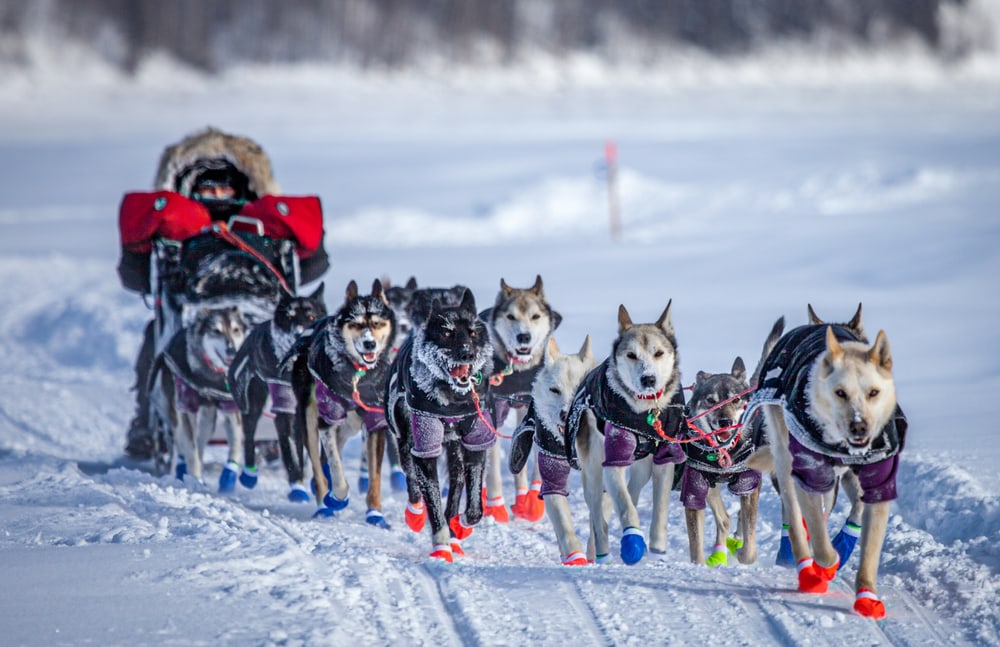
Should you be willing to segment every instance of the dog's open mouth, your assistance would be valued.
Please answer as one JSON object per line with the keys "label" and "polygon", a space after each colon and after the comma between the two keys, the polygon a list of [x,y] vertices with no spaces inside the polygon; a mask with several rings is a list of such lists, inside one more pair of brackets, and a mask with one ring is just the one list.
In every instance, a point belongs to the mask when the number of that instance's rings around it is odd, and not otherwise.
{"label": "dog's open mouth", "polygon": [[734,434],[734,430],[729,430],[720,432],[715,435],[716,439],[721,443],[728,443],[732,438]]}
{"label": "dog's open mouth", "polygon": [[376,363],[378,357],[378,353],[374,352],[368,353],[362,353],[361,357],[364,363],[368,365],[372,365]]}
{"label": "dog's open mouth", "polygon": [[453,381],[460,385],[464,385],[468,384],[472,377],[471,364],[460,364],[454,366],[450,369],[449,374]]}
{"label": "dog's open mouth", "polygon": [[530,361],[532,354],[532,348],[527,346],[515,349],[515,352],[508,355],[509,359],[512,363],[526,363]]}

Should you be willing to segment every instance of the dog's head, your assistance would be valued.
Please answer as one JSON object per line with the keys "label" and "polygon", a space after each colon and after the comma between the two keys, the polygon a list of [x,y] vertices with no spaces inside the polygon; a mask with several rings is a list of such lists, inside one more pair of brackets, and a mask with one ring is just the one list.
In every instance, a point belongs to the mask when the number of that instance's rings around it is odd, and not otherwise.
{"label": "dog's head", "polygon": [[380,280],[375,279],[370,295],[359,295],[356,282],[351,280],[346,289],[344,302],[333,317],[332,323],[334,333],[348,359],[357,367],[368,369],[374,367],[390,347],[395,333],[395,316],[385,297]]}
{"label": "dog's head", "polygon": [[636,410],[646,409],[655,401],[663,397],[671,397],[679,379],[677,346],[670,314],[671,301],[655,323],[634,325],[624,305],[619,308],[619,332],[612,349],[612,380],[617,379],[620,384],[611,386],[622,390],[622,395],[631,401]]}
{"label": "dog's head", "polygon": [[549,337],[542,366],[539,370],[532,385],[532,400],[539,419],[550,429],[555,430],[564,428],[572,401],[577,388],[589,371],[597,364],[592,352],[590,335],[587,335],[578,354],[561,354],[554,337]]}
{"label": "dog's head", "polygon": [[826,349],[815,361],[811,371],[808,391],[809,413],[822,430],[824,441],[832,445],[845,445],[851,453],[864,454],[892,417],[896,407],[896,397],[892,368],[892,361],[888,339],[884,331],[880,330],[873,345],[869,346],[866,342],[838,341],[830,326],[826,330]]}
{"label": "dog's head", "polygon": [[[695,418],[694,423],[706,433],[711,433],[721,429],[734,426],[740,419],[747,404],[748,394],[739,395],[748,389],[745,365],[741,357],[737,357],[729,373],[712,374],[704,371],[698,371],[688,407],[691,416]],[[725,444],[732,438],[736,431],[732,429],[714,435],[718,442]]]}
{"label": "dog's head", "polygon": [[411,276],[404,286],[392,285],[387,277],[383,277],[382,282],[386,299],[396,318],[396,330],[397,338],[394,345],[398,346],[409,333],[413,325],[410,315],[414,294],[418,288],[416,278]]}
{"label": "dog's head", "polygon": [[277,330],[290,335],[300,335],[317,321],[327,315],[327,311],[323,297],[324,286],[322,282],[312,294],[305,296],[296,296],[289,293],[283,293],[276,307],[272,321]]}
{"label": "dog's head", "polygon": [[186,328],[188,358],[191,368],[203,367],[214,373],[225,373],[228,369],[245,338],[247,325],[238,307],[226,307],[224,308],[202,308],[198,310],[190,324]]}
{"label": "dog's head", "polygon": [[551,333],[561,322],[561,316],[552,310],[545,298],[541,276],[537,275],[533,286],[526,289],[515,288],[508,286],[503,278],[500,282],[500,289],[490,315],[490,326],[491,338],[500,351],[506,353],[506,360],[513,366],[521,365],[534,366],[539,362],[545,351],[545,344]]}
{"label": "dog's head", "polygon": [[417,359],[425,364],[435,378],[448,384],[452,391],[463,394],[469,392],[474,388],[476,375],[481,374],[492,357],[493,349],[483,322],[478,318],[474,297],[470,290],[464,290],[463,297],[457,305],[447,305],[436,299],[432,300],[426,322],[421,328],[414,331],[414,352]]}
{"label": "dog's head", "polygon": [[436,299],[441,305],[450,306],[456,306],[460,304],[468,288],[463,285],[455,285],[448,288],[417,288],[412,292],[408,315],[412,326],[411,330],[425,325],[430,315],[431,305]]}

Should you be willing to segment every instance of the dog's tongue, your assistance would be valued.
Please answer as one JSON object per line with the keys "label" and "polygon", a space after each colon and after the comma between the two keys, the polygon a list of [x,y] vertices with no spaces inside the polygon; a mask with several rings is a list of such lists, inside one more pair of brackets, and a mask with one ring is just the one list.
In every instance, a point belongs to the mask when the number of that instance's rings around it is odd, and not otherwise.
{"label": "dog's tongue", "polygon": [[377,358],[377,353],[363,353],[362,357],[364,361],[370,364],[375,362]]}
{"label": "dog's tongue", "polygon": [[469,379],[471,372],[471,365],[467,364],[463,364],[455,367],[450,370],[450,376],[453,378],[463,380]]}

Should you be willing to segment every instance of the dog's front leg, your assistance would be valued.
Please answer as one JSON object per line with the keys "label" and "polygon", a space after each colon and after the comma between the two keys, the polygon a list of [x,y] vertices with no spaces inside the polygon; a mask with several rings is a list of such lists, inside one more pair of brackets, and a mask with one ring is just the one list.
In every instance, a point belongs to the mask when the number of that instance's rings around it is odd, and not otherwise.
{"label": "dog's front leg", "polygon": [[386,445],[386,432],[383,428],[373,431],[366,431],[364,435],[366,452],[370,458],[369,467],[371,471],[368,490],[366,494],[366,503],[367,509],[366,522],[386,528],[389,527],[380,513],[382,509],[381,490],[381,474]]}
{"label": "dog's front leg", "polygon": [[279,447],[283,463],[290,485],[302,484],[304,477],[303,452],[303,438],[299,435],[294,433],[293,422],[293,417],[286,413],[276,413],[274,423],[278,437]]}
{"label": "dog's front leg", "polygon": [[789,448],[789,431],[784,421],[781,407],[777,405],[764,405],[764,412],[766,417],[767,435],[774,466],[774,477],[782,504],[782,516],[783,522],[787,521],[792,552],[795,563],[811,558],[811,554],[802,520],[802,515],[792,478],[792,459]]}
{"label": "dog's front leg", "polygon": [[705,564],[704,541],[705,509],[699,509],[685,508],[685,519],[689,543],[689,554],[692,563],[699,564]]}
{"label": "dog's front leg", "polygon": [[652,477],[652,456],[648,456],[634,462],[628,469],[628,489],[633,505],[638,505],[642,489],[646,486]]}
{"label": "dog's front leg", "polygon": [[336,422],[328,428],[321,431],[320,436],[327,460],[330,477],[330,491],[331,497],[324,498],[324,504],[336,510],[344,507],[348,499],[349,487],[346,480],[342,463],[340,450],[341,444],[340,436],[344,433],[343,427],[347,424],[346,420],[341,420]]}
{"label": "dog's front leg", "polygon": [[427,515],[431,525],[433,549],[432,556],[439,557],[451,562],[450,531],[442,504],[440,487],[437,468],[438,456],[426,457],[412,457],[414,471],[424,502]]}
{"label": "dog's front leg", "polygon": [[195,416],[194,443],[195,447],[189,464],[189,470],[192,476],[200,483],[204,483],[203,475],[205,450],[209,440],[215,431],[217,408],[213,405],[202,403]]}
{"label": "dog's front leg", "polygon": [[464,467],[466,486],[466,506],[462,521],[464,525],[473,526],[481,521],[483,514],[483,509],[481,493],[484,475],[484,471],[488,450],[472,450],[463,447]]}
{"label": "dog's front leg", "polygon": [[887,528],[889,513],[889,501],[865,505],[861,535],[861,559],[855,581],[856,599],[854,607],[860,614],[877,619],[885,616],[886,611],[883,603],[877,598],[876,577]]}
{"label": "dog's front leg", "polygon": [[[444,445],[448,475],[448,492],[446,506],[444,510],[444,517],[448,521],[459,514],[461,502],[465,487],[466,479],[464,465],[464,456],[460,441],[455,437],[454,439],[446,438]],[[452,435],[446,431],[446,436]],[[482,497],[480,492],[476,497]]]}
{"label": "dog's front leg", "polygon": [[329,484],[322,468],[322,452],[320,444],[319,419],[316,399],[310,395],[307,401],[300,401],[295,414],[295,425],[299,433],[304,439],[312,470],[316,504],[323,509],[323,500],[329,491]]}
{"label": "dog's front leg", "polygon": [[243,440],[242,419],[239,411],[222,413],[222,421],[228,445],[228,453],[227,462],[223,469],[219,479],[219,491],[223,493],[233,492],[240,470],[239,461],[243,452]]}
{"label": "dog's front leg", "polygon": [[628,492],[627,479],[627,468],[623,466],[603,466],[603,473],[604,488],[612,499],[623,532],[620,548],[620,555],[624,563],[631,565],[641,560],[646,550],[646,543],[639,525],[638,513]]}
{"label": "dog's front leg", "polygon": [[668,514],[670,498],[675,468],[674,462],[660,465],[652,464],[653,496],[653,506],[650,533],[650,550],[656,553],[662,554],[666,552],[667,542]]}
{"label": "dog's front leg", "polygon": [[757,558],[756,529],[759,504],[760,487],[759,486],[749,494],[740,496],[740,511],[738,521],[738,533],[744,544],[736,552],[738,561],[742,564],[752,564],[756,562]]}
{"label": "dog's front leg", "polygon": [[582,472],[582,483],[589,514],[590,535],[588,540],[587,557],[589,561],[600,563],[607,561],[609,550],[608,527],[608,511],[605,504],[611,502],[604,489],[602,464],[604,459],[603,435],[598,432],[595,418],[589,410],[582,414],[576,443]]}

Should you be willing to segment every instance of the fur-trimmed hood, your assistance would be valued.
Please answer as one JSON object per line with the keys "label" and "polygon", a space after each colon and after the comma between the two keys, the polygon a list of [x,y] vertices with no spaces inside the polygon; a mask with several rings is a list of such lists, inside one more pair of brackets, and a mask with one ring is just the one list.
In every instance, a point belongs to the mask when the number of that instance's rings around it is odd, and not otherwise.
{"label": "fur-trimmed hood", "polygon": [[191,187],[178,186],[178,179],[187,168],[201,160],[216,159],[225,159],[247,176],[250,190],[259,197],[280,194],[280,188],[273,176],[270,159],[261,146],[247,137],[229,134],[212,127],[208,127],[203,130],[190,134],[179,142],[166,148],[161,157],[156,176],[154,189],[176,191],[189,196]]}

